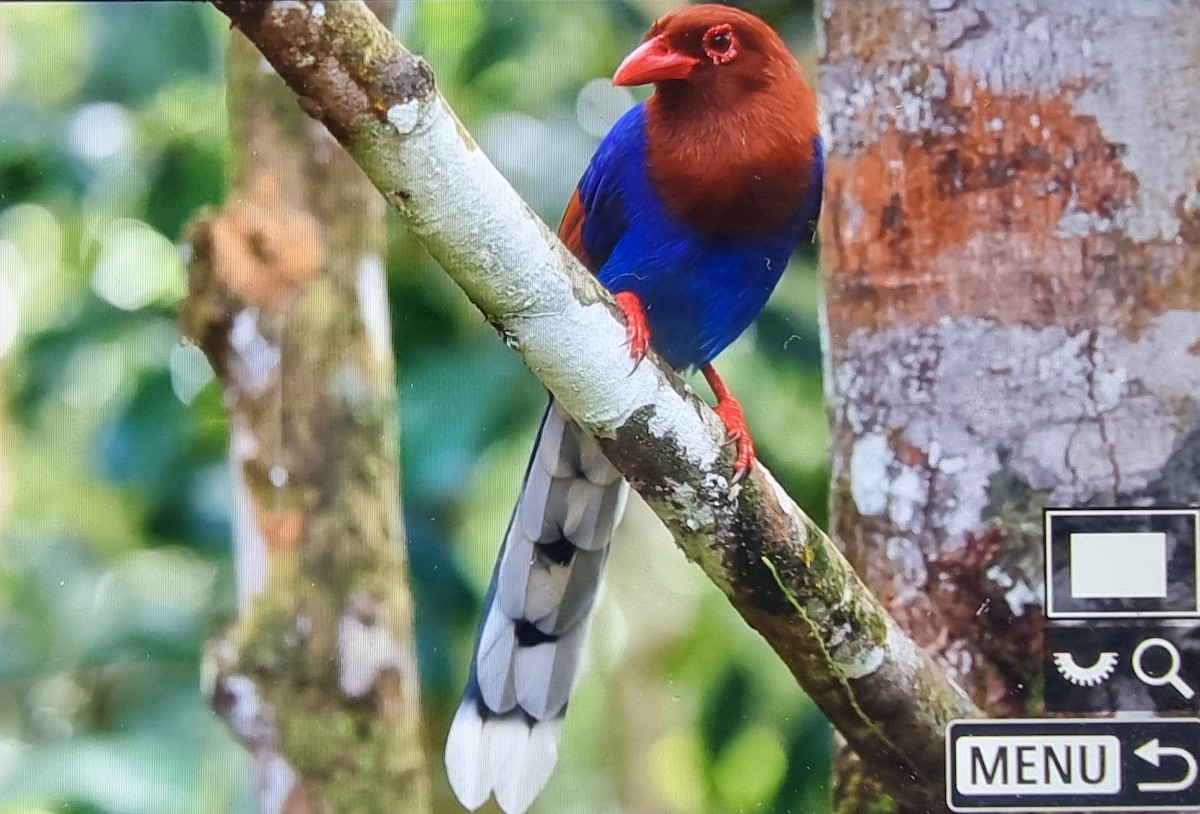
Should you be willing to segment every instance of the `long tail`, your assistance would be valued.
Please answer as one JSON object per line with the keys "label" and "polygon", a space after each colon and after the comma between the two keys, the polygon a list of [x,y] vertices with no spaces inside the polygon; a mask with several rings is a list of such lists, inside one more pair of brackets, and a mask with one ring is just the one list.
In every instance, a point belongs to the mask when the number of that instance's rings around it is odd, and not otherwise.
{"label": "long tail", "polygon": [[629,488],[590,436],[552,399],[545,415],[488,592],[468,685],[447,737],[445,760],[450,785],[463,806],[474,811],[492,794],[506,814],[522,814],[545,785],[557,759],[559,731],[576,674],[588,620],[609,551],[613,530],[623,512]]}

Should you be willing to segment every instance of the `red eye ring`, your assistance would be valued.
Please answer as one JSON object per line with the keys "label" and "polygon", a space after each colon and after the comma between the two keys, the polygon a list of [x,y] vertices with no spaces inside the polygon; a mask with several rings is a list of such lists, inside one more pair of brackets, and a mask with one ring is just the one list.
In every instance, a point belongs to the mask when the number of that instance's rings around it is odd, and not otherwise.
{"label": "red eye ring", "polygon": [[703,36],[702,41],[705,52],[714,63],[718,65],[728,63],[738,56],[738,42],[731,25],[725,23],[710,27]]}

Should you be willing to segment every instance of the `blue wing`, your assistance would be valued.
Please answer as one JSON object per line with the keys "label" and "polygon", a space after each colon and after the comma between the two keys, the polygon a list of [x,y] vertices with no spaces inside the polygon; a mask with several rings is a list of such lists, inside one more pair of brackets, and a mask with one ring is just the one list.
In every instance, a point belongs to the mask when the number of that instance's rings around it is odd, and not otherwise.
{"label": "blue wing", "polygon": [[668,212],[651,184],[646,161],[646,110],[640,103],[622,116],[602,142],[582,178],[564,216],[558,233],[566,244],[612,293],[630,291],[641,300],[650,326],[652,346],[675,368],[705,365],[745,330],[767,301],[798,242],[810,239],[820,206],[822,159],[819,138],[814,148],[813,181],[802,205],[785,227],[769,235],[742,239],[708,239]]}
{"label": "blue wing", "polygon": [[644,152],[644,106],[639,104],[622,116],[602,141],[584,173],[566,209],[559,230],[559,237],[594,273],[598,273],[608,260],[613,250],[629,227],[624,193],[631,175],[640,170],[630,162],[640,162]]}

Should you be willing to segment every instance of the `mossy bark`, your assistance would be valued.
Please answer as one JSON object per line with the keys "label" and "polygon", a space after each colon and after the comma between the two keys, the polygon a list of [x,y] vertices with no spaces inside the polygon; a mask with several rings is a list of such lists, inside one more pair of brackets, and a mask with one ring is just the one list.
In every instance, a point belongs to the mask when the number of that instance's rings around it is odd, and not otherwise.
{"label": "mossy bark", "polygon": [[385,283],[385,203],[325,128],[305,115],[286,86],[244,37],[234,32],[230,46],[228,89],[231,129],[231,194],[224,209],[195,224],[184,325],[217,370],[230,416],[240,618],[209,645],[213,705],[249,749],[256,767],[261,812],[428,812],[429,790],[420,735],[418,683],[399,498],[398,419]]}
{"label": "mossy bark", "polygon": [[[834,532],[859,574],[909,634],[992,716],[1021,716],[1040,712],[1044,581],[1041,512],[1046,506],[1175,505],[1197,501],[1194,433],[1200,421],[1200,228],[1200,130],[1190,101],[1200,83],[1200,17],[1191,3],[1032,2],[1023,4],[916,0],[826,0],[820,90],[830,129],[822,242],[827,298],[828,401],[832,419]],[[841,772],[841,811],[870,811],[869,777],[853,768]]]}

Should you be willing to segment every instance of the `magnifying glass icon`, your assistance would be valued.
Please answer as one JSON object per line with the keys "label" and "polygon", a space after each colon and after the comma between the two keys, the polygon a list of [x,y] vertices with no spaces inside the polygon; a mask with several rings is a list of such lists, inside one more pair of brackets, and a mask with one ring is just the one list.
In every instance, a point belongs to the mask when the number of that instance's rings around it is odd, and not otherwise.
{"label": "magnifying glass icon", "polygon": [[[1192,699],[1197,692],[1179,676],[1181,657],[1179,650],[1173,643],[1165,639],[1154,637],[1146,639],[1139,643],[1132,655],[1132,667],[1137,678],[1147,685],[1156,687],[1170,685],[1186,699]],[[1160,648],[1168,654],[1168,665],[1166,671],[1159,675],[1151,675],[1145,670],[1143,659],[1147,651],[1153,648]]]}

